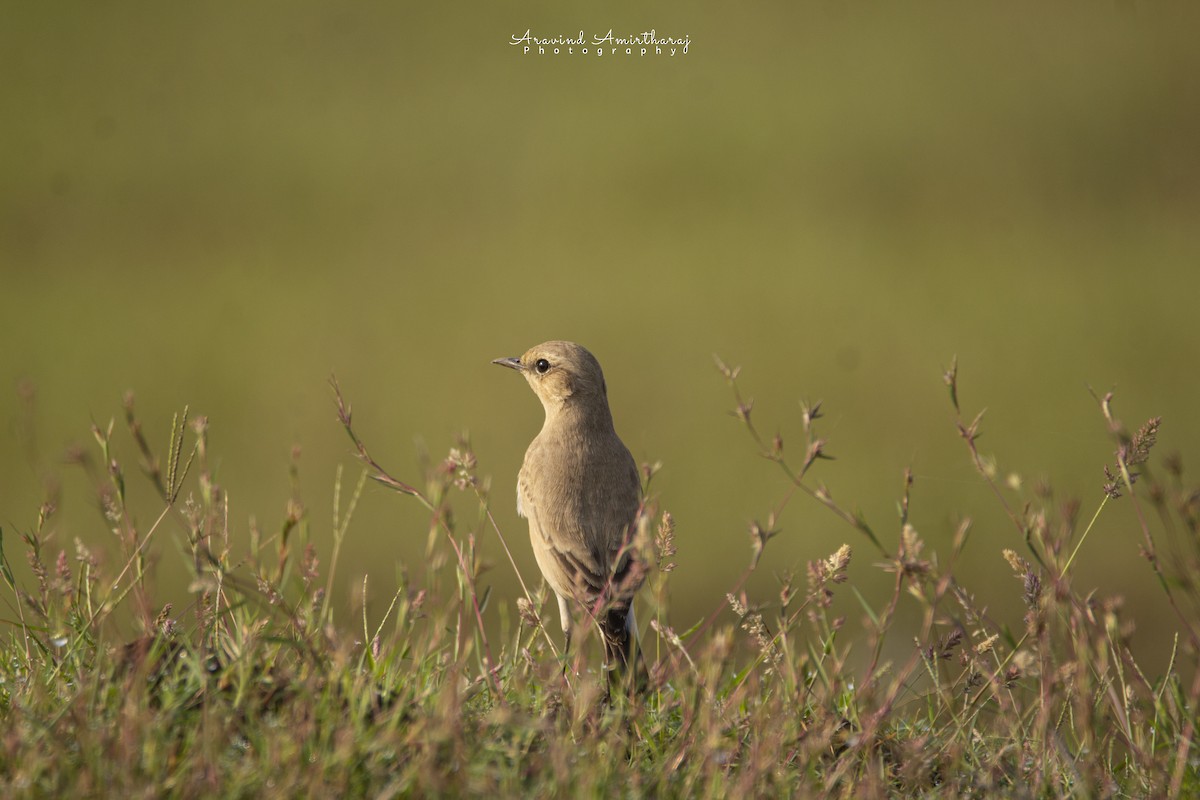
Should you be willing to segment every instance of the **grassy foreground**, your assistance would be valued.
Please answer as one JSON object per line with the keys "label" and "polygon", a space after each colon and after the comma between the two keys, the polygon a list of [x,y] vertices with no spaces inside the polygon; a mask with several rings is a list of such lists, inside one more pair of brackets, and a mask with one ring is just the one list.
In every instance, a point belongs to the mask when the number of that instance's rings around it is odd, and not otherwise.
{"label": "grassy foreground", "polygon": [[[5,532],[0,562],[6,593],[0,616],[0,796],[557,796],[1104,797],[1195,796],[1200,784],[1194,747],[1200,643],[1200,491],[1186,486],[1178,458],[1150,467],[1159,420],[1129,431],[1113,415],[1110,395],[1099,400],[1117,448],[1093,503],[1062,500],[1045,485],[1020,504],[976,446],[981,419],[959,414],[958,436],[1010,517],[1021,548],[999,550],[1027,610],[1023,621],[990,618],[955,577],[955,564],[970,541],[971,521],[962,519],[948,552],[934,554],[908,520],[910,475],[904,475],[896,526],[878,531],[833,498],[814,476],[827,447],[817,432],[820,405],[804,407],[804,442],[761,437],[733,368],[718,364],[736,399],[735,413],[764,457],[786,472],[793,487],[770,514],[750,527],[750,564],[737,582],[713,598],[713,612],[684,631],[666,624],[675,523],[653,498],[651,465],[644,470],[649,500],[639,520],[637,543],[650,567],[638,610],[651,687],[641,698],[606,695],[592,640],[564,661],[553,604],[529,574],[523,598],[497,598],[481,588],[481,542],[492,553],[528,545],[494,525],[469,442],[461,442],[414,487],[387,475],[354,432],[349,407],[337,392],[338,413],[366,470],[354,481],[337,480],[329,567],[320,564],[298,499],[272,533],[228,519],[223,488],[211,480],[204,419],[180,414],[161,458],[126,401],[126,434],[95,428],[99,457],[89,459],[105,516],[122,552],[109,567],[78,540],[68,549],[48,536],[54,508],[47,502],[33,531]],[[1112,502],[1136,504],[1147,568],[1157,577],[1178,619],[1175,651],[1165,675],[1146,675],[1133,658],[1119,600],[1075,593],[1072,564],[1096,520]],[[354,507],[369,477],[429,509],[428,558],[395,592],[378,618],[334,622],[331,592],[340,545],[351,532]],[[748,598],[741,587],[761,563],[784,505],[805,494],[845,521],[848,543],[782,583],[776,597]],[[830,609],[834,593],[851,591],[846,567],[864,551],[894,591],[882,608],[863,607],[868,634],[851,643]],[[155,601],[147,585],[147,552],[175,535],[190,560],[192,604],[182,611]],[[113,436],[130,435],[162,512],[148,528],[137,527],[126,505],[133,470],[113,458]],[[453,498],[477,500],[478,513],[464,521],[451,512]],[[916,641],[905,661],[890,661],[884,644]],[[22,549],[33,574],[25,586],[10,563]],[[904,604],[920,611],[916,630],[898,621]],[[945,377],[958,413],[955,367]]]}

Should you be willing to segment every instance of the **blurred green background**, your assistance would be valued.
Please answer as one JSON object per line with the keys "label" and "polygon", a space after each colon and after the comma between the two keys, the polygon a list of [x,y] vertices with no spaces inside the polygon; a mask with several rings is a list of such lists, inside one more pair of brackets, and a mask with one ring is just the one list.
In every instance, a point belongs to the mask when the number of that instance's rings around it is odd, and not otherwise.
{"label": "blurred green background", "polygon": [[[16,4],[0,28],[0,298],[0,520],[13,561],[22,561],[12,531],[31,529],[51,475],[63,481],[53,548],[111,540],[84,475],[61,461],[72,442],[90,446],[89,424],[121,416],[121,394],[133,388],[151,439],[164,450],[172,411],[207,414],[219,481],[229,491],[234,535],[245,537],[251,516],[273,531],[285,513],[290,449],[301,445],[301,488],[314,535],[327,559],[335,467],[357,476],[325,379],[336,372],[371,450],[398,478],[418,480],[418,440],[437,459],[466,428],[494,492],[496,513],[528,578],[537,573],[512,501],[516,472],[542,412],[523,382],[487,363],[553,337],[584,342],[605,364],[618,429],[637,459],[664,462],[655,486],[679,523],[672,612],[681,628],[715,607],[749,558],[748,521],[765,516],[787,487],[727,412],[733,403],[711,354],[741,365],[759,426],[798,443],[800,399],[824,399],[830,453],[816,475],[894,545],[902,469],[914,467],[913,523],[943,553],[959,514],[978,521],[962,572],[978,599],[1020,627],[1020,588],[999,555],[1018,538],[971,466],[954,426],[940,371],[958,354],[965,412],[988,408],[981,448],[1029,482],[1044,476],[1094,510],[1111,444],[1085,385],[1117,390],[1116,410],[1131,426],[1163,414],[1161,449],[1199,454],[1200,58],[1196,5],[1150,11],[1139,4],[920,4],[919,10],[835,3],[766,3],[713,8],[694,3],[287,4]],[[1126,596],[1145,658],[1160,662],[1170,651],[1163,600],[1138,554],[1139,537],[1128,501],[1110,505],[1077,562],[1076,584]],[[391,595],[400,562],[420,568],[426,519],[414,502],[369,486],[340,564],[343,620],[365,572],[381,598]],[[799,499],[788,507],[751,599],[775,596],[774,570],[797,568],[848,541],[857,548],[850,580],[873,601],[891,588],[867,544],[824,509]],[[511,35],[641,31],[692,38],[686,57],[525,56],[508,44]],[[518,593],[494,536],[482,539],[498,604]],[[182,563],[167,535],[159,544],[161,593],[182,595]],[[131,479],[144,528],[158,512],[148,483]]]}

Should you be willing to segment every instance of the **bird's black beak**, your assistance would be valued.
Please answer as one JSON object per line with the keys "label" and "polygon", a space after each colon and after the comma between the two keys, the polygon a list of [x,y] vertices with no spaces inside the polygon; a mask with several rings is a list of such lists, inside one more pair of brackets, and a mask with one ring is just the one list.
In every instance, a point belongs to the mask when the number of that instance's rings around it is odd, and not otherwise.
{"label": "bird's black beak", "polygon": [[501,358],[493,360],[491,363],[511,368],[520,371],[524,368],[519,358],[515,357],[510,357],[508,358]]}

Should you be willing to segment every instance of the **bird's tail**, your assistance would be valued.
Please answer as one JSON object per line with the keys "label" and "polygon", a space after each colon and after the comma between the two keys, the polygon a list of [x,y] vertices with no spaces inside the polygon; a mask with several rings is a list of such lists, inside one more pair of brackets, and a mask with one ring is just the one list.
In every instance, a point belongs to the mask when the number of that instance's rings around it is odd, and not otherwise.
{"label": "bird's tail", "polygon": [[610,692],[615,688],[640,694],[646,690],[649,676],[638,642],[636,623],[632,606],[610,608],[602,613],[599,620],[605,651],[605,661],[608,672]]}

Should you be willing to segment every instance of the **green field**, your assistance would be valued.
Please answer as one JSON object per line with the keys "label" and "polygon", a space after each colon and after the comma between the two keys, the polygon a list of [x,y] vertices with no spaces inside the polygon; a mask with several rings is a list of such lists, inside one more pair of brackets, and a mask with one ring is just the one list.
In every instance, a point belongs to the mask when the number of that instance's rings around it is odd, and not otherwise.
{"label": "green field", "polygon": [[[762,458],[780,469],[792,487],[764,523],[751,525],[750,562],[723,595],[714,589],[711,613],[682,632],[672,626],[672,580],[679,548],[674,517],[658,508],[651,467],[634,543],[648,569],[642,611],[648,684],[638,691],[597,671],[595,633],[585,626],[565,653],[544,587],[525,583],[514,609],[494,596],[483,541],[508,541],[494,520],[475,454],[464,440],[414,485],[381,469],[353,426],[352,408],[336,388],[340,419],[365,470],[354,484],[335,480],[329,566],[324,568],[298,495],[277,530],[251,525],[247,542],[237,542],[225,489],[214,481],[206,424],[177,417],[164,456],[157,456],[131,404],[125,419],[147,482],[163,508],[148,529],[139,528],[128,506],[130,469],[111,457],[112,430],[95,430],[107,469],[97,495],[125,561],[113,579],[87,544],[53,557],[53,508],[46,504],[22,543],[34,580],[19,586],[7,555],[0,562],[12,616],[0,674],[0,709],[8,720],[0,760],[7,795],[338,796],[482,795],[531,796],[1192,796],[1199,782],[1193,752],[1200,671],[1196,670],[1200,491],[1184,483],[1179,459],[1151,468],[1160,419],[1129,430],[1113,414],[1110,395],[1099,403],[1117,448],[1094,514],[1040,484],[1028,499],[978,450],[981,418],[959,415],[957,367],[944,376],[965,449],[1025,546],[1000,549],[1008,592],[1026,607],[1022,619],[994,616],[956,569],[978,536],[970,519],[960,521],[947,551],[934,552],[912,523],[912,475],[906,475],[893,545],[856,512],[838,502],[816,476],[826,462],[819,406],[806,407],[798,457],[789,457],[781,438],[762,436],[732,367],[723,366],[738,417]],[[1166,669],[1150,678],[1132,650],[1135,627],[1121,599],[1076,589],[1076,560],[1110,503],[1134,507],[1144,546],[1177,629]],[[382,594],[386,610],[339,618],[333,588],[342,544],[359,531],[354,515],[369,479],[428,515],[426,558]],[[837,518],[849,542],[782,578],[775,596],[752,599],[746,585],[774,558],[777,518],[794,498],[810,500]],[[146,579],[148,544],[165,536],[171,527],[193,577],[187,607],[160,604]],[[833,609],[838,594],[857,598],[865,630],[856,636]],[[889,599],[873,607],[857,588],[872,581],[891,585]],[[875,563],[870,577],[848,578],[864,550]],[[454,511],[463,496],[478,508],[472,521]],[[369,599],[372,585],[362,578],[360,600]],[[140,635],[121,641],[128,624]]]}
{"label": "green field", "polygon": [[[687,3],[499,6],[326,5],[306,2],[215,8],[23,5],[0,26],[0,177],[0,528],[13,588],[1,587],[0,779],[25,793],[143,791],[172,775],[177,794],[556,792],[624,787],[628,794],[820,791],[1101,794],[1110,779],[1131,797],[1195,788],[1190,719],[1196,698],[1194,510],[1186,477],[1200,451],[1200,335],[1193,319],[1200,290],[1200,50],[1192,44],[1200,13],[1188,4],[926,5],[917,10],[781,2],[716,10]],[[520,624],[516,600],[539,579],[513,499],[522,452],[542,421],[535,398],[488,362],[553,337],[584,342],[604,364],[617,429],[639,462],[662,463],[649,489],[674,520],[678,567],[639,615],[686,635],[680,648],[641,625],[663,683],[652,699],[600,713],[586,690],[595,658],[564,686],[549,639]],[[713,354],[733,365],[763,442],[779,433],[793,469],[805,461],[803,404],[821,402],[825,453],[804,482],[865,522],[880,544],[803,492],[747,436]],[[692,40],[685,57],[522,56],[510,37],[653,29]],[[1145,480],[1093,519],[1117,444],[1096,400],[1109,391],[1129,433],[1162,416]],[[331,374],[354,405],[354,427],[382,466],[452,512],[448,533],[421,503],[367,479],[343,538],[335,536],[363,471],[335,414]],[[165,486],[173,415],[181,417],[184,463],[203,416],[205,443],[170,504],[138,465],[146,459],[125,420],[127,391]],[[807,597],[806,568],[846,544],[855,552],[827,610],[790,618]],[[931,569],[907,576],[893,606],[906,470],[912,474],[907,521]],[[1040,582],[1046,641],[1022,638],[1030,605],[1002,550],[1024,558]],[[437,469],[467,430],[478,492],[443,487]],[[736,589],[762,617],[782,661],[770,664],[725,598]],[[967,637],[948,660],[920,656],[959,625]],[[958,356],[961,420],[948,400],[942,374]],[[750,527],[778,529],[752,573]],[[986,407],[975,458],[957,429]],[[970,590],[969,608],[937,589],[944,574]],[[464,571],[450,545],[474,534],[473,561]],[[197,549],[191,514],[222,544]],[[153,652],[130,662],[126,645],[154,636]],[[125,492],[116,511],[110,462],[119,463]],[[778,596],[791,574],[796,597],[784,612]],[[154,622],[168,602],[174,639]],[[996,632],[993,650],[957,660]],[[845,622],[823,657],[833,620]]]}

